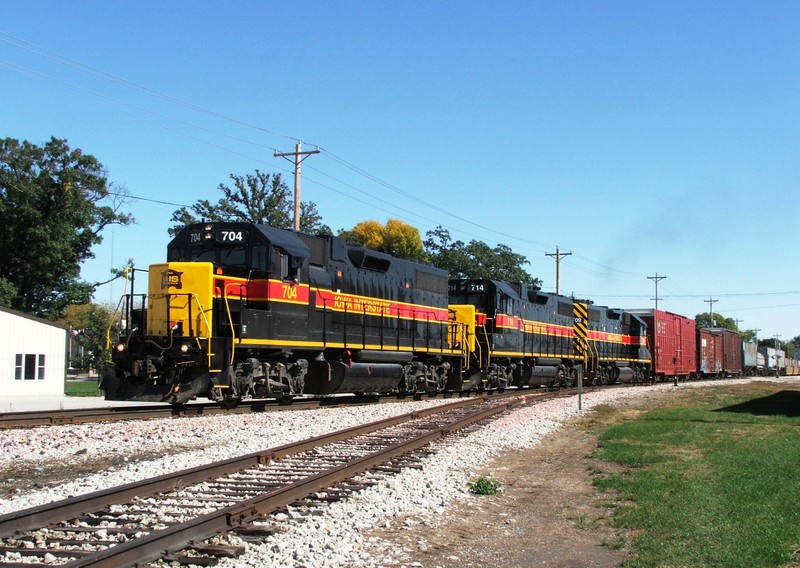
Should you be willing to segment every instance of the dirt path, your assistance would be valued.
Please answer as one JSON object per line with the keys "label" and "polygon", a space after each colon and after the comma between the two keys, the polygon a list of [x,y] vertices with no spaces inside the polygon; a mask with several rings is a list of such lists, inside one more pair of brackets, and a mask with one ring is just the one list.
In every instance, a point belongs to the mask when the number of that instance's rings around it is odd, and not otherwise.
{"label": "dirt path", "polygon": [[486,472],[501,483],[504,493],[494,496],[471,496],[467,502],[450,511],[434,526],[414,524],[401,530],[375,531],[374,535],[404,547],[409,552],[405,561],[396,565],[451,568],[488,567],[506,568],[535,566],[558,567],[590,567],[605,568],[619,566],[624,558],[625,535],[609,526],[610,510],[602,505],[605,497],[594,490],[590,483],[588,469],[592,462],[587,456],[595,449],[596,439],[580,426],[568,425],[533,448],[501,455]]}

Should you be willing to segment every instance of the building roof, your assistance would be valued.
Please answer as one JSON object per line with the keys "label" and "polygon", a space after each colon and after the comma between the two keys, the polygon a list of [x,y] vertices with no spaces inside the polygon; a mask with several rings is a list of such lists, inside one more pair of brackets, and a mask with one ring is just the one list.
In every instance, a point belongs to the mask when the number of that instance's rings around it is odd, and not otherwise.
{"label": "building roof", "polygon": [[35,316],[22,312],[3,307],[0,307],[0,312],[4,312],[18,317],[37,322],[42,324],[69,331],[70,327],[56,322]]}

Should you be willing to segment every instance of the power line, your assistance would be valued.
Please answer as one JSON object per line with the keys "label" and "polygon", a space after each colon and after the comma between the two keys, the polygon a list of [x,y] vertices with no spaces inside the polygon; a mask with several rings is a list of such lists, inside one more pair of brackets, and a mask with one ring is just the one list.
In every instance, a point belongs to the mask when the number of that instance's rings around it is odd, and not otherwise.
{"label": "power line", "polygon": [[[264,127],[161,92],[64,56],[1,31],[0,40],[40,56],[91,75],[147,94],[185,108],[263,133],[291,140],[298,140],[298,136],[290,136]],[[322,147],[325,154],[334,161],[372,182],[397,193],[433,211],[446,214],[448,219],[452,219],[488,232],[495,238],[501,237],[528,244],[552,246],[515,235],[504,233],[454,214],[451,209],[442,208],[389,183],[377,176]],[[20,73],[57,84],[61,87],[87,95],[119,105],[188,127],[197,129],[213,135],[277,151],[275,148],[237,137],[116,99],[77,85],[56,79],[6,61],[0,62]],[[236,155],[261,163],[262,160],[235,151],[228,146],[214,143],[177,130],[173,131],[183,136]],[[383,203],[420,218],[418,213],[408,211],[342,181],[315,168],[310,168],[337,182],[369,196],[376,202]],[[642,276],[596,262],[576,253],[574,257],[606,271],[624,275]],[[717,294],[716,297],[737,297],[795,294],[800,292],[773,292],[726,294]],[[181,204],[129,195],[130,199],[177,207],[189,207]],[[664,298],[697,298],[702,296],[693,294],[677,295],[666,295]],[[333,191],[338,191],[307,176],[306,180]],[[171,130],[167,125],[148,121],[160,128]],[[433,224],[443,224],[435,220],[428,220]],[[557,281],[557,292],[561,284]],[[596,298],[604,296],[589,295]],[[119,113],[124,110],[115,108]],[[570,267],[575,263],[567,262]],[[460,227],[455,231],[464,231]]]}
{"label": "power line", "polygon": [[121,84],[130,88],[136,89],[156,97],[193,110],[243,126],[274,135],[296,141],[296,137],[283,134],[265,128],[224,114],[155,90],[118,76],[114,75],[59,54],[5,32],[0,31],[0,40],[13,44],[20,48],[55,61],[64,65],[70,66],[95,76]]}
{"label": "power line", "polygon": [[[267,133],[294,140],[299,138],[282,134],[223,114],[160,92],[117,76],[110,74],[17,38],[0,31],[0,39],[22,48],[94,75],[155,96],[179,105]],[[452,218],[486,231],[493,235],[508,238],[516,241],[533,244],[545,244],[502,232],[453,214],[452,210],[445,209],[413,195],[385,181],[325,149],[317,146],[335,161],[374,182],[423,205],[428,208],[446,214]],[[107,96],[92,90],[33,71],[1,59],[0,62],[19,72],[56,84],[68,89],[110,101],[116,104],[125,106],[187,126],[246,143],[264,147],[259,144],[212,130]],[[172,131],[197,141],[255,161],[261,161],[223,147],[178,131]],[[157,126],[169,130],[165,125],[153,123]],[[374,199],[374,195],[364,192]],[[268,147],[276,152],[276,148]],[[311,170],[320,171],[312,167]]]}

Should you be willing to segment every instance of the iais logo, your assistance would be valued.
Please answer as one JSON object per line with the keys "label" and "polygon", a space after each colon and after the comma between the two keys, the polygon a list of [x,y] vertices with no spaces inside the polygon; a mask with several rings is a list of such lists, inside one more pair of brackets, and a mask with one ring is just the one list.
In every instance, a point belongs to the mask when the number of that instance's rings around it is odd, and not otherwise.
{"label": "iais logo", "polygon": [[162,290],[170,288],[182,289],[182,276],[183,272],[179,272],[173,269],[169,269],[161,272],[161,288]]}

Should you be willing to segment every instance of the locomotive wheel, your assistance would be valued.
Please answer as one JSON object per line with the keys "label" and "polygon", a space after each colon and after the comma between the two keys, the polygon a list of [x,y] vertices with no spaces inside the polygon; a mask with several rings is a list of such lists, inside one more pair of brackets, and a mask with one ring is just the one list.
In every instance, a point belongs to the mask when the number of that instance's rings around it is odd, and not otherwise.
{"label": "locomotive wheel", "polygon": [[232,409],[237,407],[240,403],[242,399],[238,397],[226,397],[219,400],[219,403],[222,408],[228,409]]}
{"label": "locomotive wheel", "polygon": [[104,391],[106,400],[125,400],[126,389],[126,385],[120,374],[123,372],[111,366],[106,366],[99,388]]}

